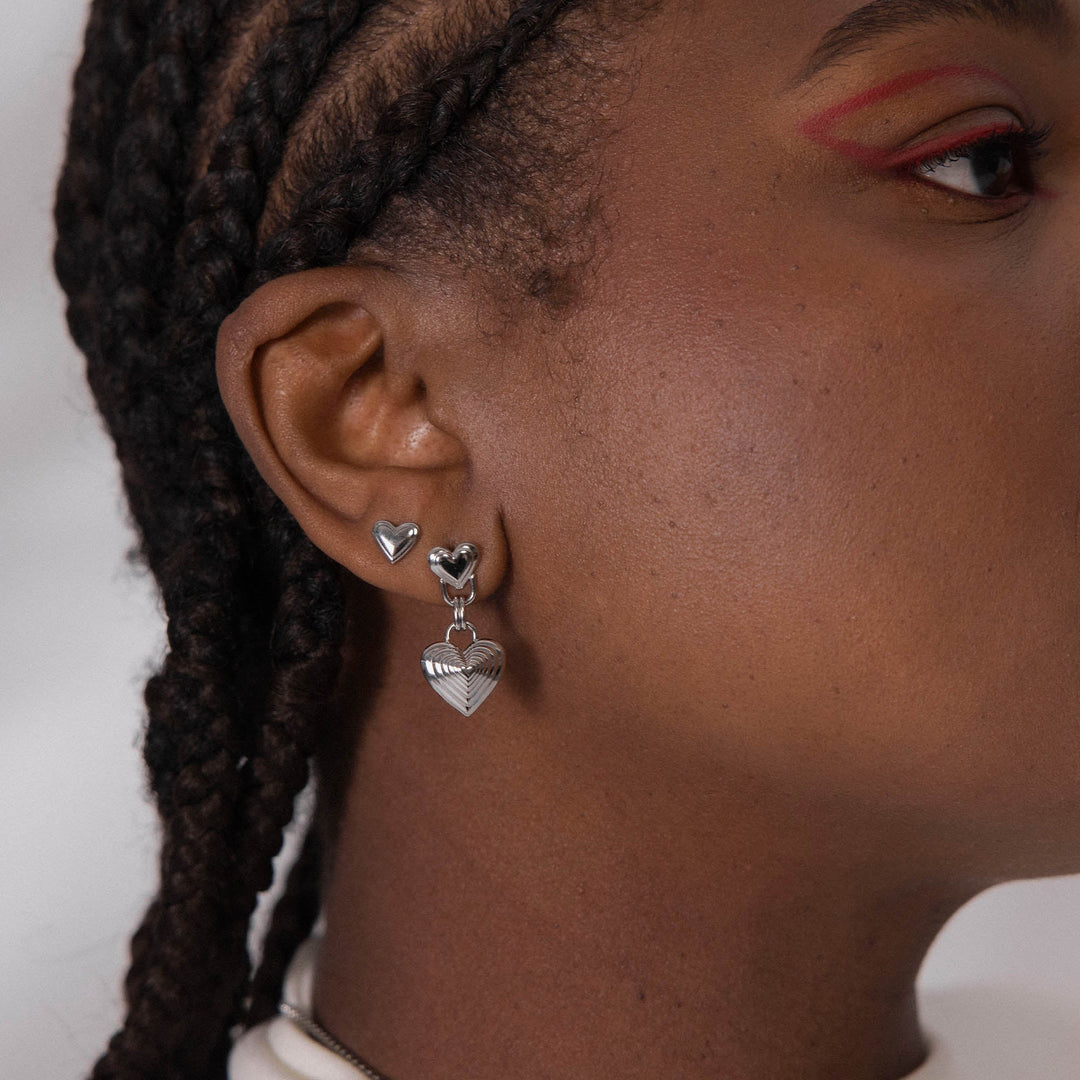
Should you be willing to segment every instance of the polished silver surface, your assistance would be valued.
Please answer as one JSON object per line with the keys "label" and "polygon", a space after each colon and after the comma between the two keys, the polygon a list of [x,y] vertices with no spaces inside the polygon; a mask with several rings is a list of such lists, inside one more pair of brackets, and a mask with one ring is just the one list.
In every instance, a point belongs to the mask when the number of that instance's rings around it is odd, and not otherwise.
{"label": "polished silver surface", "polygon": [[380,548],[392,564],[397,562],[413,548],[419,536],[419,528],[415,523],[407,522],[400,525],[395,525],[385,520],[380,520],[375,523],[372,530],[373,537]]}
{"label": "polished silver surface", "polygon": [[440,582],[441,591],[445,603],[452,607],[456,606],[459,601],[467,605],[473,603],[475,599],[475,576],[468,582],[470,589],[469,593],[466,597],[452,596],[449,593],[447,584],[444,580]]}
{"label": "polished silver surface", "polygon": [[503,650],[497,643],[483,639],[477,640],[477,632],[471,623],[465,623],[464,628],[472,631],[474,641],[463,651],[450,643],[449,637],[455,626],[448,628],[445,641],[432,644],[425,649],[421,658],[422,669],[428,682],[439,696],[465,716],[471,716],[490,694],[499,680],[503,664]]}
{"label": "polished silver surface", "polygon": [[[479,552],[473,544],[461,543],[452,552],[444,547],[436,547],[429,552],[429,567],[439,580],[443,599],[453,610],[453,619],[443,641],[428,646],[422,654],[421,665],[426,679],[439,696],[465,716],[471,716],[489,695],[499,680],[503,665],[503,649],[496,643],[487,639],[479,640],[476,628],[465,619],[466,608],[476,597],[476,574]],[[450,636],[456,631],[471,631],[473,642],[463,651],[450,643]],[[468,587],[468,595],[450,595],[449,589],[463,590]]]}
{"label": "polished silver surface", "polygon": [[469,628],[470,626],[466,619],[466,608],[468,601],[463,597],[455,597],[452,602],[453,612],[453,619],[452,630],[463,631]]}
{"label": "polished silver surface", "polygon": [[429,567],[441,582],[458,589],[464,589],[474,574],[479,555],[477,548],[472,543],[460,543],[452,552],[443,547],[436,547],[429,552]]}

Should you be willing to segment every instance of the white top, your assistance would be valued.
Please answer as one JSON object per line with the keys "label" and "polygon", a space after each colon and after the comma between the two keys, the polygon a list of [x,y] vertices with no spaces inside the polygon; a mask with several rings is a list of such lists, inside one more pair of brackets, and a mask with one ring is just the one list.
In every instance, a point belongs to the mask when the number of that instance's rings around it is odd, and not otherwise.
{"label": "white top", "polygon": [[[932,1050],[927,1062],[903,1080],[1075,1080],[1080,1073],[1080,1010],[1067,1003],[1001,987],[973,986],[931,990],[920,994],[920,1013]],[[281,1016],[248,1030],[235,1044],[229,1061],[228,1080],[362,1080],[363,1074]],[[318,939],[311,938],[301,946],[291,964],[285,980],[284,999],[304,1013],[311,1015]]]}
{"label": "white top", "polygon": [[[228,1080],[355,1080],[363,1076],[355,1067],[314,1040],[290,1020],[279,1016],[254,1027],[242,1035],[233,1047],[228,1064]],[[315,968],[319,938],[310,938],[300,946],[287,971],[283,995],[284,1000],[309,1016],[312,1011]]]}

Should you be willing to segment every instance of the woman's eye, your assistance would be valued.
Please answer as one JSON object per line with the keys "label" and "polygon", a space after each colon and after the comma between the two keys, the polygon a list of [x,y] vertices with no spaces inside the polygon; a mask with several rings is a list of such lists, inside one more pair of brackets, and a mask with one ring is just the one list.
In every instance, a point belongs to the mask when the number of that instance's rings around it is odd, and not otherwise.
{"label": "woman's eye", "polygon": [[975,197],[986,199],[998,199],[1020,194],[1031,194],[1035,189],[1034,164],[1047,133],[1015,130],[982,138],[963,146],[949,149],[910,166],[910,174],[921,180]]}

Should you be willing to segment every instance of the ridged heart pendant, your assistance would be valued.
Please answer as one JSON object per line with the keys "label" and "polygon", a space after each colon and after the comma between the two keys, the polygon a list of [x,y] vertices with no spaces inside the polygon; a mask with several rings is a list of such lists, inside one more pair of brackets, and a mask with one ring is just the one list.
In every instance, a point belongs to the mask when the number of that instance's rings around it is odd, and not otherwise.
{"label": "ridged heart pendant", "polygon": [[441,698],[467,717],[473,714],[494,689],[500,677],[503,663],[503,650],[497,643],[484,639],[476,640],[474,631],[474,640],[463,652],[447,640],[430,645],[424,651],[421,658],[423,672],[430,685]]}
{"label": "ridged heart pendant", "polygon": [[395,525],[385,520],[380,520],[375,523],[372,530],[373,537],[380,548],[392,564],[397,562],[413,548],[419,535],[419,527],[414,523],[409,522],[399,525]]}

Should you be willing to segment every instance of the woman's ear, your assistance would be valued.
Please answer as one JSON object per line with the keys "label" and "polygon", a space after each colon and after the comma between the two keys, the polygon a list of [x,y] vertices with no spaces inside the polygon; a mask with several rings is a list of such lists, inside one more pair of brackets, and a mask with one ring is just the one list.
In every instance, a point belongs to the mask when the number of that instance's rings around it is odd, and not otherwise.
{"label": "woman's ear", "polygon": [[[437,329],[399,278],[379,268],[345,266],[294,273],[263,285],[222,322],[217,341],[217,376],[222,397],[235,427],[260,473],[318,547],[361,579],[383,588],[428,600],[440,599],[436,580],[428,570],[424,550],[468,540],[480,547],[483,563],[477,586],[482,596],[494,590],[506,564],[505,543],[496,511],[479,505],[467,489],[468,452],[463,440],[434,421],[424,371],[439,364]],[[421,532],[418,549],[392,568],[371,536],[375,521],[418,522]]]}

